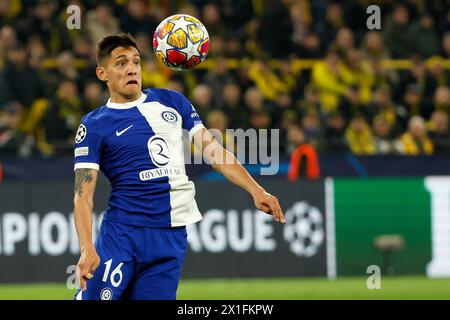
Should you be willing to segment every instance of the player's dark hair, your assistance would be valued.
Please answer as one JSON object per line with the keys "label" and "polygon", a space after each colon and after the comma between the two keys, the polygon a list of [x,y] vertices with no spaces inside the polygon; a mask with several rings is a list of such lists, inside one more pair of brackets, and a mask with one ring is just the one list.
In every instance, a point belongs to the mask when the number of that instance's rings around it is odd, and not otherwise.
{"label": "player's dark hair", "polygon": [[106,36],[100,40],[97,44],[97,56],[96,54],[97,62],[98,66],[102,60],[110,55],[113,50],[118,47],[126,47],[124,48],[132,47],[136,48],[140,52],[135,41],[131,35],[123,33],[111,35]]}

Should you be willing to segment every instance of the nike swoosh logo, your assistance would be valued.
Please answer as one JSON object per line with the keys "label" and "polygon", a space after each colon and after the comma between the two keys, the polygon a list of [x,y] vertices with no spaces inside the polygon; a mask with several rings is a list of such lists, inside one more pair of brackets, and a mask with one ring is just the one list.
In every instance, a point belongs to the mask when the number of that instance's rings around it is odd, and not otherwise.
{"label": "nike swoosh logo", "polygon": [[116,136],[121,136],[121,135],[132,127],[134,126],[132,125],[130,125],[130,126],[120,131],[117,131],[116,129]]}

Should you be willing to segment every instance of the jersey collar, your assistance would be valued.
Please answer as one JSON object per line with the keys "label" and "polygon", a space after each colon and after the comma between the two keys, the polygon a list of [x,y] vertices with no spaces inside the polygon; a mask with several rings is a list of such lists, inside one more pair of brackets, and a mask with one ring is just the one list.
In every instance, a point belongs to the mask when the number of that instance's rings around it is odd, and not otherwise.
{"label": "jersey collar", "polygon": [[140,97],[137,99],[133,101],[125,103],[115,103],[111,102],[111,98],[109,98],[107,103],[106,106],[110,108],[117,109],[128,109],[136,106],[142,103],[146,100],[147,96],[146,94],[142,93]]}

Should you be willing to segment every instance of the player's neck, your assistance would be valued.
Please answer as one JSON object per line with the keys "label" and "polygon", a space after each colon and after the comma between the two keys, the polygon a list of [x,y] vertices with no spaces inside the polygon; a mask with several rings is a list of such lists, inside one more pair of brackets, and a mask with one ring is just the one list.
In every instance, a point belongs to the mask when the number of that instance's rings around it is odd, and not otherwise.
{"label": "player's neck", "polygon": [[142,92],[140,91],[135,95],[125,96],[118,93],[112,92],[110,92],[110,102],[115,103],[125,103],[132,102],[139,99],[138,98],[142,95]]}

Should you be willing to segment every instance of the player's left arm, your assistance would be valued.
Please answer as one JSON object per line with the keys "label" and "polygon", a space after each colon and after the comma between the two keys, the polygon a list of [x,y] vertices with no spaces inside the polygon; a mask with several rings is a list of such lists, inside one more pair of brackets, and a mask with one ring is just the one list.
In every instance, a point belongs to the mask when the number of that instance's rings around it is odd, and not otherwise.
{"label": "player's left arm", "polygon": [[246,190],[252,195],[256,208],[273,216],[274,220],[284,224],[286,221],[277,198],[269,193],[255,181],[252,177],[232,153],[227,150],[220,145],[211,133],[205,128],[201,128],[194,134],[193,139],[195,146],[204,152],[203,153],[213,168],[224,176],[230,181]]}

